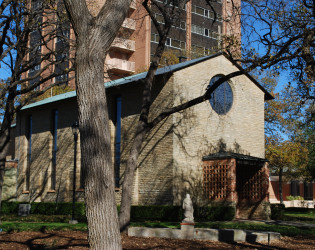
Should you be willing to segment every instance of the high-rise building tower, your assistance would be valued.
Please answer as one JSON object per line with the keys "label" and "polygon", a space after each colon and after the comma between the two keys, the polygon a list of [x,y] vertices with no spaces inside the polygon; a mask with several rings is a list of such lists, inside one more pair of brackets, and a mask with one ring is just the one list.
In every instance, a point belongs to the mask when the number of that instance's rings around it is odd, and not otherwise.
{"label": "high-rise building tower", "polygon": [[[240,27],[240,16],[234,14],[239,9],[241,0],[210,0],[211,6],[204,0],[190,0],[186,3],[185,8],[180,10],[180,14],[166,41],[166,49],[178,57],[182,56],[188,59],[211,54],[216,52],[222,48],[223,39],[225,35],[234,35],[239,41],[241,36]],[[108,53],[105,64],[105,72],[104,80],[109,81],[147,70],[150,63],[150,59],[156,48],[159,39],[157,31],[142,5],[142,0],[134,0],[130,7],[129,13],[111,47]],[[73,58],[74,54],[65,38],[75,39],[74,33],[68,21],[63,20],[58,23],[57,19],[57,37],[51,47],[57,51],[62,51],[62,53],[57,53],[57,59],[65,58],[69,56]],[[91,13],[96,15],[104,0],[93,1],[87,0],[87,4]],[[61,72],[72,64],[66,59],[64,62],[55,66],[50,72]],[[47,84],[55,82],[61,82],[71,77],[74,73],[60,75]],[[155,16],[158,22],[163,23],[163,16],[156,10]],[[57,9],[64,9],[62,1],[57,1]],[[169,0],[159,0],[160,4],[168,4]],[[74,79],[67,83],[74,88]],[[32,0],[32,6],[36,6],[36,2],[41,0]],[[35,74],[33,69],[29,74]],[[37,69],[42,66],[38,64]],[[33,39],[31,36],[31,45]]]}

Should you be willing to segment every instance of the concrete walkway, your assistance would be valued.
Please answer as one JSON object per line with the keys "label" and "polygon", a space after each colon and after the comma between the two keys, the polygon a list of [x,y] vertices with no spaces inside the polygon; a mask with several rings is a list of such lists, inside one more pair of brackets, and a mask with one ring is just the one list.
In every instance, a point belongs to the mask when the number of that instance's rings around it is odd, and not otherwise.
{"label": "concrete walkway", "polygon": [[242,219],[238,219],[234,221],[245,222],[253,222],[266,224],[275,225],[280,225],[291,226],[307,228],[315,228],[315,224],[310,223],[306,223],[294,221],[290,221],[272,220],[256,220]]}

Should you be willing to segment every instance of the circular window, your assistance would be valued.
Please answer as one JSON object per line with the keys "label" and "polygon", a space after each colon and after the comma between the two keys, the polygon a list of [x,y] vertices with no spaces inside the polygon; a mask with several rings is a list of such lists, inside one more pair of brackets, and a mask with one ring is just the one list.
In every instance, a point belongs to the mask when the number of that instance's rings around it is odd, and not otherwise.
{"label": "circular window", "polygon": [[[214,111],[220,115],[226,114],[231,108],[232,107],[233,99],[233,93],[231,87],[227,81],[224,81],[220,86],[216,88],[214,92],[212,93],[209,101]],[[216,81],[222,77],[222,75],[219,75],[215,76],[210,80],[209,87],[213,85]]]}

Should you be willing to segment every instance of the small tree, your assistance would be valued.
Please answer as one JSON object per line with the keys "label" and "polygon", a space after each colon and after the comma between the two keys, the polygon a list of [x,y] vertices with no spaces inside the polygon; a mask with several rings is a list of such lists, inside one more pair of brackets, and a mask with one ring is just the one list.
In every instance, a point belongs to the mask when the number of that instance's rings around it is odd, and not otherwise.
{"label": "small tree", "polygon": [[[9,148],[10,132],[10,128],[16,112],[18,111],[33,98],[38,97],[53,86],[53,83],[46,83],[56,77],[68,73],[71,69],[69,68],[48,74],[47,73],[53,66],[56,67],[70,58],[64,57],[57,60],[55,52],[50,49],[48,44],[52,42],[58,35],[55,28],[58,24],[50,17],[63,14],[56,11],[52,2],[48,1],[32,1],[29,5],[22,1],[4,0],[0,6],[0,25],[1,29],[0,44],[0,59],[2,67],[9,73],[7,79],[2,79],[0,88],[1,106],[0,145],[0,209],[6,156]],[[41,32],[44,28],[47,32]],[[59,84],[65,83],[60,80]],[[67,39],[63,36],[62,39]]]}
{"label": "small tree", "polygon": [[290,178],[305,177],[306,175],[306,167],[308,163],[307,158],[308,152],[307,148],[300,143],[285,141],[281,142],[276,139],[272,139],[268,138],[266,148],[266,157],[269,159],[270,163],[271,170],[279,175],[279,185],[280,203],[283,204],[283,193],[282,189],[283,177],[292,177]]}

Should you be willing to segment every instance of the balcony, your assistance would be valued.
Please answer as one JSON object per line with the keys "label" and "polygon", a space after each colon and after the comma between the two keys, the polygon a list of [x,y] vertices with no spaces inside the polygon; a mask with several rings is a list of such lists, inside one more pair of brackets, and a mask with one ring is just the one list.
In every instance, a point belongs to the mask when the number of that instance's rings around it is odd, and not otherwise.
{"label": "balcony", "polygon": [[116,58],[112,58],[107,60],[107,66],[109,71],[118,73],[131,74],[135,72],[135,62],[131,62],[129,61]]}
{"label": "balcony", "polygon": [[136,0],[134,0],[131,2],[130,9],[134,11],[135,9],[136,11],[137,5]]}
{"label": "balcony", "polygon": [[135,50],[135,41],[127,39],[116,37],[111,46],[112,49],[116,49],[122,51],[126,53],[133,53]]}
{"label": "balcony", "polygon": [[136,28],[136,22],[135,20],[130,18],[126,18],[123,23],[122,26],[123,28],[133,30],[133,32]]}

